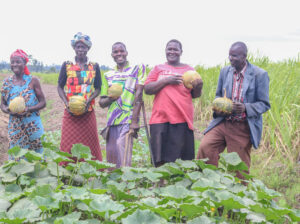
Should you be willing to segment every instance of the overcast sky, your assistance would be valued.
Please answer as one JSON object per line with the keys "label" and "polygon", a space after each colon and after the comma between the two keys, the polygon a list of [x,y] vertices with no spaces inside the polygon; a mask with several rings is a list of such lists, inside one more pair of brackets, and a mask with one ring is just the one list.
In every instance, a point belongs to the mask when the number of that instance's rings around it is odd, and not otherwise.
{"label": "overcast sky", "polygon": [[201,64],[207,66],[212,66],[223,63],[227,58],[230,45],[236,41],[243,41],[248,45],[249,51],[255,53],[259,51],[261,55],[267,56],[274,61],[298,57],[300,50],[300,0],[294,0],[194,0],[81,0],[0,0],[0,27],[1,31],[0,40],[0,60],[8,61],[11,53],[16,49],[20,48],[37,59],[47,64],[62,64],[64,60],[74,60],[74,52],[70,44],[72,37],[79,31],[89,35],[94,45],[88,53],[89,59],[102,65],[114,66],[114,62],[110,56],[112,44],[117,41],[121,41],[125,43],[129,52],[128,59],[131,63],[141,63],[153,65],[165,62],[164,48],[167,41],[174,38],[180,40],[183,45],[182,62],[192,65]]}

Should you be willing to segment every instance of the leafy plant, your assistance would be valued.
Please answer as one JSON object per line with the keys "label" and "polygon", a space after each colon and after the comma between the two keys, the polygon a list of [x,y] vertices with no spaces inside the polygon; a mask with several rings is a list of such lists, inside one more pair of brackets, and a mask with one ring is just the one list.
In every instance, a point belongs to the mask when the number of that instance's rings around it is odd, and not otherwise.
{"label": "leafy plant", "polygon": [[[260,223],[272,222],[276,223],[300,221],[300,211],[285,207],[281,207],[273,200],[281,194],[266,187],[261,181],[248,179],[248,186],[243,185],[235,176],[235,172],[245,170],[245,165],[235,153],[222,154],[219,168],[207,164],[202,160],[186,161],[178,160],[173,163],[168,163],[158,168],[152,168],[125,167],[110,171],[115,165],[104,162],[93,160],[89,148],[80,144],[74,145],[70,154],[59,151],[55,144],[44,142],[44,156],[38,156],[32,152],[17,148],[12,149],[8,152],[16,159],[6,162],[0,169],[0,222],[7,223],[127,223],[244,223],[247,219],[251,222]],[[60,162],[67,162],[66,166],[60,166]]]}

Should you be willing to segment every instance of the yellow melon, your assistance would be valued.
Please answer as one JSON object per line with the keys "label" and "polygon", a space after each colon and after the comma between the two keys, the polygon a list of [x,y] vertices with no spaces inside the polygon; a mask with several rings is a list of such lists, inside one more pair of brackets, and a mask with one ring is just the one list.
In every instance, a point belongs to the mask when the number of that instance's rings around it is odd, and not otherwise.
{"label": "yellow melon", "polygon": [[121,84],[119,84],[115,83],[111,85],[108,90],[108,96],[113,98],[117,98],[120,97],[123,92],[123,88]]}
{"label": "yellow melon", "polygon": [[86,105],[86,101],[84,97],[79,95],[74,95],[76,96],[71,96],[69,100],[69,110],[75,115],[80,115],[84,113],[85,111]]}
{"label": "yellow melon", "polygon": [[224,89],[224,97],[220,97],[215,99],[212,104],[213,110],[220,113],[221,112],[228,115],[232,113],[232,110],[233,104],[232,100],[226,97],[226,89]]}
{"label": "yellow melon", "polygon": [[188,71],[184,73],[182,79],[183,77],[183,83],[186,88],[191,89],[193,88],[192,83],[193,81],[197,79],[201,79],[201,78],[200,74],[195,71],[191,70]]}
{"label": "yellow melon", "polygon": [[12,101],[11,99],[9,106],[9,110],[14,113],[20,113],[24,112],[26,107],[24,98],[21,96],[17,96],[19,97],[15,97]]}

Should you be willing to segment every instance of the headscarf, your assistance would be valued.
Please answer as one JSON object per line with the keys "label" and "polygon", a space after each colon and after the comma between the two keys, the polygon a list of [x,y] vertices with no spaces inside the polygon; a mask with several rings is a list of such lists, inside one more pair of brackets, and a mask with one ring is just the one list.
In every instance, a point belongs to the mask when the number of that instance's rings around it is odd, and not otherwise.
{"label": "headscarf", "polygon": [[71,44],[74,49],[76,43],[79,41],[83,42],[84,44],[88,46],[89,50],[91,48],[92,44],[92,43],[89,36],[87,35],[85,35],[80,32],[78,32],[78,33],[74,35],[74,39],[71,40]]}
{"label": "headscarf", "polygon": [[27,66],[25,65],[27,64],[29,60],[28,56],[23,50],[19,49],[18,49],[12,53],[10,57],[10,59],[13,57],[21,57],[25,62],[24,74],[29,75],[30,73],[30,72]]}

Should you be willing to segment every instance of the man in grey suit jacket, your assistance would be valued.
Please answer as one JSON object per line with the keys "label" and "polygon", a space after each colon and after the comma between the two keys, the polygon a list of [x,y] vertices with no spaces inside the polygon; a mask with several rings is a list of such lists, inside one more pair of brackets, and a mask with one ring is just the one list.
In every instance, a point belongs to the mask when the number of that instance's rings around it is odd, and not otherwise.
{"label": "man in grey suit jacket", "polygon": [[[247,46],[242,42],[236,42],[231,47],[229,53],[229,58],[231,65],[224,68],[220,72],[218,84],[216,92],[216,97],[224,97],[224,91],[226,88],[226,96],[233,100],[233,107],[232,114],[226,115],[215,111],[213,114],[213,119],[205,131],[203,140],[201,142],[197,157],[197,159],[204,158],[208,158],[207,163],[218,166],[219,154],[227,147],[227,152],[237,152],[241,158],[250,169],[251,162],[250,153],[252,145],[257,148],[260,142],[262,133],[262,114],[270,109],[269,96],[269,80],[268,73],[262,69],[247,62]],[[243,178],[238,172],[238,177]]]}

